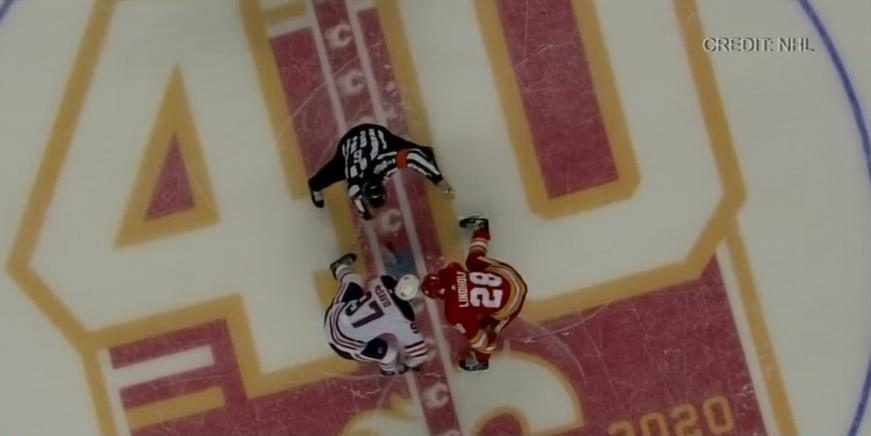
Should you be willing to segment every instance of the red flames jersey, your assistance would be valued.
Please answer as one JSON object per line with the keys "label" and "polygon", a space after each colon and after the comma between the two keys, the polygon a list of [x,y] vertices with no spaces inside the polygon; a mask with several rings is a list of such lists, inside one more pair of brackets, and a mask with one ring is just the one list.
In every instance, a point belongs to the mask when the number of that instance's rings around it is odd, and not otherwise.
{"label": "red flames jersey", "polygon": [[466,336],[470,340],[476,338],[485,323],[490,323],[493,318],[504,318],[500,315],[510,316],[512,311],[507,311],[518,293],[514,279],[503,275],[491,268],[484,268],[480,271],[468,271],[461,265],[457,263],[451,263],[439,272],[439,276],[446,289],[444,304],[445,316],[447,321]]}

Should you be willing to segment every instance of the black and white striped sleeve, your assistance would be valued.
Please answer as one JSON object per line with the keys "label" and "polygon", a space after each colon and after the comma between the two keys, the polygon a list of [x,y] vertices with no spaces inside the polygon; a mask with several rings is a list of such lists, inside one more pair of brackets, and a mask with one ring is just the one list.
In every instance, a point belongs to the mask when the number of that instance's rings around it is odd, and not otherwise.
{"label": "black and white striped sleeve", "polygon": [[370,215],[368,209],[362,199],[362,189],[364,181],[361,177],[355,177],[348,179],[347,193],[358,213],[365,219],[369,219]]}
{"label": "black and white striped sleeve", "polygon": [[433,150],[429,147],[418,146],[420,147],[403,149],[396,154],[396,167],[400,169],[405,168],[409,168],[423,175],[433,183],[437,184],[443,180],[443,176],[435,160]]}
{"label": "black and white striped sleeve", "polygon": [[348,188],[348,195],[354,207],[363,219],[367,220],[371,218],[371,214],[368,208],[362,198],[362,180],[356,180],[352,181],[349,181]]}

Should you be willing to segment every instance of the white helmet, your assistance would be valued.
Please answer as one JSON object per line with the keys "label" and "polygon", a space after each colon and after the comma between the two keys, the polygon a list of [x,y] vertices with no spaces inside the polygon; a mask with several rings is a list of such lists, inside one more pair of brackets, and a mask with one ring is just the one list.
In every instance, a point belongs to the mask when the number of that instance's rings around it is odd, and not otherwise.
{"label": "white helmet", "polygon": [[406,301],[410,301],[416,297],[420,288],[420,282],[419,278],[412,274],[406,274],[399,278],[394,293],[399,298]]}

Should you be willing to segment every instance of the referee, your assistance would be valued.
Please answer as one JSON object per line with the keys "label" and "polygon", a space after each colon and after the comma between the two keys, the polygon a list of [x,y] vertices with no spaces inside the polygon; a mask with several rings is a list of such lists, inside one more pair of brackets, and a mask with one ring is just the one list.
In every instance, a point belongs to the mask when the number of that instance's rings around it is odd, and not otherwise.
{"label": "referee", "polygon": [[399,169],[409,168],[420,173],[441,189],[449,198],[453,198],[453,188],[444,178],[439,169],[435,160],[433,149],[404,139],[392,133],[384,126],[373,124],[363,124],[350,129],[339,141],[335,155],[313,176],[308,180],[312,201],[316,207],[321,208],[325,205],[322,190],[341,180],[347,180],[347,192],[358,212],[365,221],[373,217],[371,210],[382,207],[386,203],[387,197],[383,182]]}

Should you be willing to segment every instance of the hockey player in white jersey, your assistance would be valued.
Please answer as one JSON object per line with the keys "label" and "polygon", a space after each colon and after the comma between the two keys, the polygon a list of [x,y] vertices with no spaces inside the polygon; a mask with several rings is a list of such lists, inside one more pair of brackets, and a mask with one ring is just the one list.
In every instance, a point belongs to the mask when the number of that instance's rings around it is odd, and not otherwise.
{"label": "hockey player in white jersey", "polygon": [[405,275],[398,280],[388,275],[373,277],[365,285],[361,276],[353,272],[351,266],[358,256],[348,252],[330,265],[330,270],[339,283],[339,288],[325,314],[324,327],[330,345],[337,354],[345,359],[377,363],[383,375],[397,375],[405,373],[408,369],[417,370],[427,359],[428,348],[415,323],[415,313],[409,301],[417,295],[420,283],[419,279],[413,275]]}

